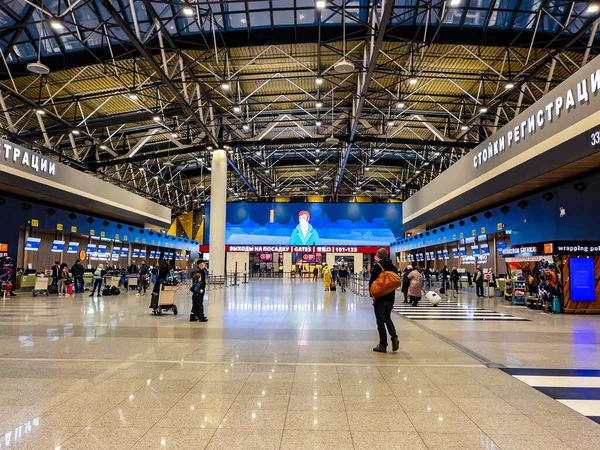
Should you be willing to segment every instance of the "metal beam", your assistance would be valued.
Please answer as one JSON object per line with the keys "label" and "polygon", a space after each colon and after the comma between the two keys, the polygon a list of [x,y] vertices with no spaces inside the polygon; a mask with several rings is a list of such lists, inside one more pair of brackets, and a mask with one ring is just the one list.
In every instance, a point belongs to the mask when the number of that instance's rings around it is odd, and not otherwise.
{"label": "metal beam", "polygon": [[381,16],[378,20],[377,13],[377,5],[380,0],[374,0],[370,17],[371,25],[374,31],[370,38],[365,39],[365,45],[364,49],[366,62],[366,68],[363,74],[359,73],[357,79],[357,90],[358,98],[355,102],[353,99],[353,115],[351,128],[347,146],[341,157],[334,194],[337,194],[341,185],[345,170],[356,134],[357,129],[362,115],[362,111],[377,63],[378,55],[383,43],[385,32],[393,11],[394,5],[394,0],[382,0]]}

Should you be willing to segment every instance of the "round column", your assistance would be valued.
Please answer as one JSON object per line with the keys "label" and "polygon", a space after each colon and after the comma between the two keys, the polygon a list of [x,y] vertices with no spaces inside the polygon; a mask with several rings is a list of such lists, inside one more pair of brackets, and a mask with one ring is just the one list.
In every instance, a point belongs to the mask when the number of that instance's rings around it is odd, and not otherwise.
{"label": "round column", "polygon": [[221,276],[225,274],[225,231],[226,209],[227,187],[227,158],[225,150],[215,150],[212,159],[211,183],[210,214],[209,252],[210,258],[209,262],[210,272],[215,276]]}

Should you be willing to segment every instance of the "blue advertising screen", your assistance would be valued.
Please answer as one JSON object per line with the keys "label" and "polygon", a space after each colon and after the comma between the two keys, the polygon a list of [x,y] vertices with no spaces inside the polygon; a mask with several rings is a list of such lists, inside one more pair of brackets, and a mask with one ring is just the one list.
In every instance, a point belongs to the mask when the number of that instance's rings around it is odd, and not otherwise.
{"label": "blue advertising screen", "polygon": [[575,301],[595,301],[596,297],[595,292],[595,283],[594,260],[593,258],[570,258],[570,287],[571,299]]}
{"label": "blue advertising screen", "polygon": [[54,240],[51,248],[51,252],[62,252],[64,248],[65,242],[65,241],[58,240]]}
{"label": "blue advertising screen", "polygon": [[121,255],[122,257],[126,257],[128,254],[128,247],[122,247],[121,250]]}
{"label": "blue advertising screen", "polygon": [[92,254],[96,252],[96,244],[88,244],[86,249],[86,253],[88,254]]}
{"label": "blue advertising screen", "polygon": [[[401,204],[337,203],[254,203],[236,202],[227,204],[225,245],[343,245],[366,246],[388,245],[403,233]],[[205,224],[209,225],[210,205],[207,204]],[[207,241],[210,233],[207,225],[205,232]]]}
{"label": "blue advertising screen", "polygon": [[27,237],[25,245],[25,250],[30,251],[38,251],[41,240],[40,238]]}
{"label": "blue advertising screen", "polygon": [[68,244],[67,253],[70,254],[74,254],[78,253],[79,242],[69,242]]}

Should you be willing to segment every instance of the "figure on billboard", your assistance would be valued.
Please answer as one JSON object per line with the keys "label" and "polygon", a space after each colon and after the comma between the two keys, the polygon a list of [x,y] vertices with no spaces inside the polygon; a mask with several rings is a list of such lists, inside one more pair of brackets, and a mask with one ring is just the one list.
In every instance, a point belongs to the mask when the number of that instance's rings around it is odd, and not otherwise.
{"label": "figure on billboard", "polygon": [[310,218],[310,213],[306,211],[300,211],[298,215],[299,219],[299,223],[294,230],[290,238],[290,245],[319,245],[320,243],[318,232],[315,230],[309,222]]}

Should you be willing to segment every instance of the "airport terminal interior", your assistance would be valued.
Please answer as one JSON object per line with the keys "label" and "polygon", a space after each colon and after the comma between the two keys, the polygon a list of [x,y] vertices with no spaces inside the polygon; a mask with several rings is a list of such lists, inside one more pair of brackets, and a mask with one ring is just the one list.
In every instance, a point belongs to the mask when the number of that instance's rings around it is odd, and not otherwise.
{"label": "airport terminal interior", "polygon": [[393,450],[588,450],[600,448],[600,104],[600,3],[592,1],[516,0],[2,0],[0,14],[0,449],[31,450],[362,450],[382,448]]}

